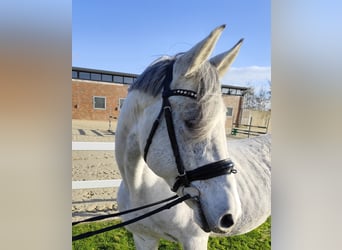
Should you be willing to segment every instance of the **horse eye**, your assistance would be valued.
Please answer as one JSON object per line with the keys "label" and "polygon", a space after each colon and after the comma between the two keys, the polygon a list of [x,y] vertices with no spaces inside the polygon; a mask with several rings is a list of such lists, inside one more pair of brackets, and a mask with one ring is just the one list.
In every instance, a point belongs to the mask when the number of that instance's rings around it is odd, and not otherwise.
{"label": "horse eye", "polygon": [[190,103],[182,110],[181,115],[182,118],[186,127],[190,129],[195,129],[198,124],[199,120],[202,115],[200,108],[198,105],[198,103]]}
{"label": "horse eye", "polygon": [[195,128],[196,124],[195,120],[186,120],[185,123],[186,127],[190,129]]}

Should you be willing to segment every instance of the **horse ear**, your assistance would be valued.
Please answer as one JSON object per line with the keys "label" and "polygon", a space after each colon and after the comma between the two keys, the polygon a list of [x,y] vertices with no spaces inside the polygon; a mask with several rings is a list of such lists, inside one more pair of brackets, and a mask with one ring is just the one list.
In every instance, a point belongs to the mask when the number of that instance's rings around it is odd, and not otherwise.
{"label": "horse ear", "polygon": [[179,65],[180,74],[186,77],[190,76],[193,73],[199,68],[202,63],[208,59],[214,48],[216,43],[226,25],[221,25],[215,29],[204,39],[198,43],[188,51],[181,56],[177,61],[177,65]]}
{"label": "horse ear", "polygon": [[243,39],[240,39],[238,43],[237,43],[228,51],[220,54],[214,57],[209,60],[212,65],[216,67],[220,78],[225,74],[230,66],[237,56],[243,41]]}

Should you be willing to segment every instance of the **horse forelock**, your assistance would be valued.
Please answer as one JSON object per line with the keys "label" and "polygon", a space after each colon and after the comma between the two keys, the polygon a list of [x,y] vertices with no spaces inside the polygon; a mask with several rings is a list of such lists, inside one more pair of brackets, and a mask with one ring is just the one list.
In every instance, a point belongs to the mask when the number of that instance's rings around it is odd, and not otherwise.
{"label": "horse forelock", "polygon": [[[196,91],[198,95],[196,102],[198,108],[193,113],[196,117],[194,120],[196,133],[199,138],[203,138],[211,127],[213,127],[213,123],[216,122],[218,117],[221,98],[221,91],[218,74],[216,69],[210,62],[204,62],[198,70],[192,77],[193,84],[192,89]],[[164,56],[158,59],[145,69],[144,71],[130,87],[128,91],[138,90],[153,96],[155,97],[161,93],[163,88],[164,80],[166,76],[172,68],[171,64],[175,63],[177,57],[182,55],[181,53],[174,56]],[[180,82],[179,88],[187,89],[187,86],[182,86]],[[193,110],[188,110],[192,112]]]}
{"label": "horse forelock", "polygon": [[[145,93],[151,94],[152,96],[156,96],[162,92],[163,86],[163,82],[166,76],[171,69],[170,65],[174,63],[178,57],[184,53],[180,53],[174,56],[164,56],[159,58],[146,68],[143,72],[131,86],[130,85],[129,91],[134,90],[139,90]],[[215,67],[210,64],[209,62],[205,62],[194,75],[193,80],[197,88],[198,100],[204,99],[214,94],[220,94],[220,89],[217,71]],[[182,88],[186,89],[186,86],[182,86]]]}
{"label": "horse forelock", "polygon": [[197,138],[200,139],[207,135],[208,131],[209,130],[214,127],[213,124],[216,123],[221,116],[219,115],[222,107],[221,87],[220,86],[218,74],[216,68],[208,62],[204,62],[198,71],[194,76],[194,81],[199,82],[197,91],[198,95],[198,99],[199,111],[197,119],[193,122],[196,122],[196,126],[194,128],[196,131]]}

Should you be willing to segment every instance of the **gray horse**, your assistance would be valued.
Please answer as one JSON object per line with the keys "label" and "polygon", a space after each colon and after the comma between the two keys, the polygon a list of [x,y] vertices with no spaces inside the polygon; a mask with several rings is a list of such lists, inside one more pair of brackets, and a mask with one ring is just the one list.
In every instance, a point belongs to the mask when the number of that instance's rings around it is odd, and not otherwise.
{"label": "gray horse", "polygon": [[[225,107],[221,95],[221,86],[219,80],[225,73],[237,55],[242,43],[242,39],[230,50],[209,59],[217,41],[225,26],[223,25],[214,30],[204,39],[188,51],[172,57],[163,57],[150,65],[130,88],[121,111],[116,132],[116,158],[123,179],[118,194],[119,210],[126,210],[170,197],[176,193],[180,196],[190,195],[194,198],[162,212],[128,226],[127,229],[133,233],[136,249],[157,249],[160,238],[180,242],[185,250],[189,249],[206,250],[209,234],[222,235],[232,235],[243,234],[261,225],[270,215],[270,198],[271,194],[270,179],[270,136],[261,136],[255,139],[239,140],[227,145],[225,130]],[[186,172],[196,171],[203,165],[209,175],[190,181],[185,181],[179,169],[184,168]],[[147,210],[123,216],[123,220],[128,220],[151,210]],[[230,161],[224,159],[231,159],[235,164],[234,170]],[[155,122],[157,126],[153,129]]]}

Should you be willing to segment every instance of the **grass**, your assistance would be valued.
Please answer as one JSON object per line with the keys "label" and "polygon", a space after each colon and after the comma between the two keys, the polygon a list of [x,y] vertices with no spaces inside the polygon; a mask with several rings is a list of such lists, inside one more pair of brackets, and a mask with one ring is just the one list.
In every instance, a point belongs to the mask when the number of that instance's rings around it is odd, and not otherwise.
{"label": "grass", "polygon": [[[227,237],[210,237],[208,244],[208,249],[213,250],[238,249],[239,250],[260,249],[264,250],[271,249],[271,217],[269,217],[266,222],[256,229],[246,234],[237,236]],[[132,234],[124,228],[120,228],[109,232],[104,233],[84,239],[73,242],[72,247],[73,250],[107,250],[111,249],[126,250],[135,250]],[[77,235],[86,232],[95,230],[119,223],[121,221],[115,220],[117,221],[109,221],[81,224],[73,227],[72,231],[73,235]],[[180,244],[171,242],[164,240],[160,240],[159,250],[182,250]]]}

